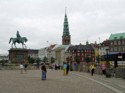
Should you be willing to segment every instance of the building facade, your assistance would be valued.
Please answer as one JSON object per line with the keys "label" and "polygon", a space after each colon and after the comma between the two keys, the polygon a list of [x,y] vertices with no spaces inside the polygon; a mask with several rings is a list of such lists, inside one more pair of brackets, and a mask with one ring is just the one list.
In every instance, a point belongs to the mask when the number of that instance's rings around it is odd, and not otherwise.
{"label": "building facade", "polygon": [[111,34],[109,38],[109,43],[110,41],[109,47],[109,51],[112,52],[125,52],[125,33],[118,33],[114,34]]}
{"label": "building facade", "polygon": [[0,61],[3,60],[9,60],[8,54],[0,54]]}
{"label": "building facade", "polygon": [[33,58],[38,58],[38,51],[40,50],[36,49],[28,49],[28,56],[32,57]]}
{"label": "building facade", "polygon": [[83,45],[82,44],[78,45],[70,46],[68,50],[66,50],[70,53],[70,57],[73,62],[77,62],[75,61],[79,60],[79,62],[85,62],[86,61],[86,57],[89,57],[91,60],[91,62],[95,62],[95,53],[93,47],[92,48],[91,44],[89,44]]}

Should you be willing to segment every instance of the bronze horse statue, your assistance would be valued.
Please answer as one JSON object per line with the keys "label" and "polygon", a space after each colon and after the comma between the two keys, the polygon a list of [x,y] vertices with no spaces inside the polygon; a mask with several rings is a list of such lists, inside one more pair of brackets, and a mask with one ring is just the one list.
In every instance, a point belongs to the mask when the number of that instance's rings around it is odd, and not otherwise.
{"label": "bronze horse statue", "polygon": [[29,40],[25,37],[15,38],[13,38],[11,36],[9,43],[10,44],[12,40],[11,48],[12,46],[12,49],[14,44],[15,48],[17,48],[16,45],[16,43],[20,43],[19,44],[21,43],[23,48],[27,48],[25,44],[23,44]]}

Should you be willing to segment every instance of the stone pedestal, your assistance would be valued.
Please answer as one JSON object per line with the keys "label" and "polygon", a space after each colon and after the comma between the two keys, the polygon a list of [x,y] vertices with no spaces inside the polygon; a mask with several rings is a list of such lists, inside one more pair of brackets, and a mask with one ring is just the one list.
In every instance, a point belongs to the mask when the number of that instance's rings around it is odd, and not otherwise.
{"label": "stone pedestal", "polygon": [[9,59],[11,63],[18,64],[22,62],[23,63],[27,62],[26,63],[29,61],[28,60],[28,50],[27,49],[19,48],[11,48],[9,51]]}

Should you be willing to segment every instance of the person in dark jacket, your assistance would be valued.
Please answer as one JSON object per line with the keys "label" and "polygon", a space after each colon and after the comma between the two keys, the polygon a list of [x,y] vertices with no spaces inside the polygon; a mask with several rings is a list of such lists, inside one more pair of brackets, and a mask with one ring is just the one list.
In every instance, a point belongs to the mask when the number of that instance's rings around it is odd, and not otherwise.
{"label": "person in dark jacket", "polygon": [[47,71],[46,66],[47,65],[43,64],[41,66],[42,75],[41,78],[42,80],[46,80],[46,75]]}
{"label": "person in dark jacket", "polygon": [[66,74],[67,75],[68,75],[69,69],[69,63],[67,63]]}
{"label": "person in dark jacket", "polygon": [[28,64],[26,63],[25,62],[24,67],[25,72],[27,72],[27,68]]}

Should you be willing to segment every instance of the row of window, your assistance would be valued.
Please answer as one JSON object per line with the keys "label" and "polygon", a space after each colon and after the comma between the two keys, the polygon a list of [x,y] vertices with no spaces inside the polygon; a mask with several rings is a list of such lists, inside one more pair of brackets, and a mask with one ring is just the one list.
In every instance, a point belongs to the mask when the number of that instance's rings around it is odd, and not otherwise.
{"label": "row of window", "polygon": [[112,47],[111,46],[110,51],[125,51],[125,47],[123,46],[124,47],[118,46],[120,47]]}
{"label": "row of window", "polygon": [[[96,59],[93,57],[91,57],[91,60],[94,61]],[[85,57],[82,57],[81,60],[84,61],[85,59]],[[72,57],[72,60],[75,61],[75,57]]]}
{"label": "row of window", "polygon": [[80,50],[76,51],[78,50],[75,51],[74,49],[73,51],[70,52],[80,52],[78,53],[82,52],[81,53],[87,52],[90,53],[88,52],[93,53],[95,52],[91,50],[84,50],[78,51]]}
{"label": "row of window", "polygon": [[111,46],[116,45],[124,45],[125,44],[125,40],[119,40],[115,41],[111,41],[110,44]]}

